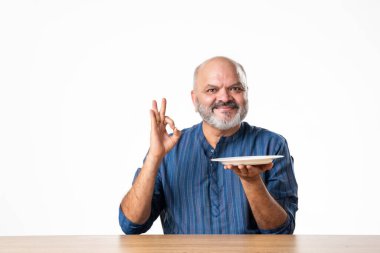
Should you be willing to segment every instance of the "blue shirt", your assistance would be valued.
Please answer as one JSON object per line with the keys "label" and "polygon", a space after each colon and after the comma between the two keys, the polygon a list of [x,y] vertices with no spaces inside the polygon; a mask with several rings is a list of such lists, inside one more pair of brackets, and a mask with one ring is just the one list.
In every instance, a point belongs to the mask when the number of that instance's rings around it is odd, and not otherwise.
{"label": "blue shirt", "polygon": [[[151,226],[158,216],[160,215],[164,234],[292,234],[295,227],[295,215],[298,208],[297,185],[293,169],[293,159],[289,152],[286,140],[282,136],[262,128],[251,126],[245,121],[234,135],[221,138],[214,149],[207,141],[202,130],[202,123],[186,129],[182,130],[182,135],[178,143],[164,158],[160,165],[156,179],[152,202],[152,208],[150,217],[145,224],[135,224],[128,220],[119,207],[119,222],[124,234],[138,234],[146,232]],[[222,163],[210,161],[213,158],[239,156],[251,156],[253,155],[283,155],[284,157],[273,161],[274,165],[272,169],[262,174],[262,179],[270,193],[284,209],[288,215],[286,222],[281,226],[272,230],[263,230],[258,228],[239,178],[233,171],[224,169]],[[141,169],[137,169],[136,177]]]}

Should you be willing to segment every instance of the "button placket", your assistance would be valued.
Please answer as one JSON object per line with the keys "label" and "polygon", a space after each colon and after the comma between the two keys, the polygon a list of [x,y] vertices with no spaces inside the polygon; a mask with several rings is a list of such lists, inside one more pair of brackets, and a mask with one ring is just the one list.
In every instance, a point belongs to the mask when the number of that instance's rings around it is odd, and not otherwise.
{"label": "button placket", "polygon": [[[210,161],[210,169],[211,167],[210,176],[210,194],[212,207],[211,210],[213,216],[216,217],[220,214],[219,207],[219,191],[217,173],[216,169],[217,169],[218,164]],[[215,157],[215,149],[210,148],[210,157],[213,158]]]}

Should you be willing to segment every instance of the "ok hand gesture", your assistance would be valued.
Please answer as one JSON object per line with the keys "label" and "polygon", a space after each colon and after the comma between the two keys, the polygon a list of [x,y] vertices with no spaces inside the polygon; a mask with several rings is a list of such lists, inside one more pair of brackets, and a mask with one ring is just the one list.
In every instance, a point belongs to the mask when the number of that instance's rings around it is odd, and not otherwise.
{"label": "ok hand gesture", "polygon": [[[149,154],[154,157],[161,159],[175,146],[179,139],[181,135],[181,131],[176,128],[173,120],[165,115],[166,107],[166,103],[167,103],[165,98],[163,98],[161,104],[160,110],[158,110],[157,103],[154,99],[152,105],[152,109],[150,110],[151,126],[150,145]],[[170,127],[173,131],[173,134],[170,136],[165,128],[168,123]]]}

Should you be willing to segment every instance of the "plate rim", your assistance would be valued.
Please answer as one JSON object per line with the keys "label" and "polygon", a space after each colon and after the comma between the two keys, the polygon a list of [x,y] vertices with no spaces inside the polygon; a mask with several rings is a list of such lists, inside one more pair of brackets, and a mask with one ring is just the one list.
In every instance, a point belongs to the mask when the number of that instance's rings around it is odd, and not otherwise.
{"label": "plate rim", "polygon": [[212,158],[211,161],[218,162],[225,162],[232,161],[230,162],[242,161],[246,161],[244,162],[251,160],[255,161],[273,159],[271,160],[282,158],[285,156],[283,155],[261,155],[259,156],[242,156],[230,157]]}

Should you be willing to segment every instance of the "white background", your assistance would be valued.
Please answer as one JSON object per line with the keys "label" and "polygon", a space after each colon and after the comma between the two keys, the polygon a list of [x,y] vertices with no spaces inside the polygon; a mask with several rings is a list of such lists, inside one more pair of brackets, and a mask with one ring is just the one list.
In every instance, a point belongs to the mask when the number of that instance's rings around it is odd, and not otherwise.
{"label": "white background", "polygon": [[[299,209],[295,234],[380,234],[379,176],[380,110],[380,1],[352,1],[166,1],[4,1],[0,1],[0,235],[101,234],[122,234],[118,222],[118,205],[129,188],[136,169],[141,165],[149,145],[149,113],[151,99],[168,98],[168,112],[180,129],[198,123],[200,119],[193,109],[190,97],[193,69],[202,61],[217,54],[234,58],[245,67],[248,76],[250,108],[246,121],[279,133],[286,137],[295,160],[295,169],[299,187]],[[149,233],[163,233],[158,220]]]}

